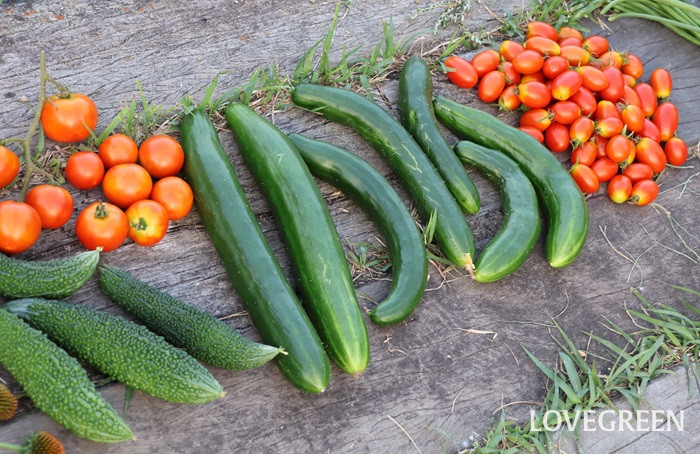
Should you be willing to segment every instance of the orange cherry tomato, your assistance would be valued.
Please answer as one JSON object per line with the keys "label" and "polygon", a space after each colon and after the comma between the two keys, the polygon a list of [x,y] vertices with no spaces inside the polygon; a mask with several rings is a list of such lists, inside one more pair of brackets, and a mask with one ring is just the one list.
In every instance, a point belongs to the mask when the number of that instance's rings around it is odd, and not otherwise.
{"label": "orange cherry tomato", "polygon": [[146,199],[149,197],[152,187],[152,179],[148,172],[142,167],[136,164],[120,164],[108,170],[104,178],[102,186],[103,192],[105,196],[108,200],[121,208],[126,208],[136,201]]}
{"label": "orange cherry tomato", "polygon": [[591,66],[580,66],[575,68],[575,71],[578,72],[582,79],[582,85],[586,88],[594,92],[602,90],[608,87],[609,83],[604,73],[598,68]]}
{"label": "orange cherry tomato", "polygon": [[542,69],[544,63],[544,59],[539,53],[532,50],[525,50],[513,58],[512,63],[515,69],[519,72],[524,75],[532,74],[536,73]]}
{"label": "orange cherry tomato", "polygon": [[157,181],[153,186],[150,198],[159,203],[166,209],[170,220],[179,220],[188,214],[191,209],[193,202],[193,193],[189,185],[182,179],[175,176],[170,176]]}
{"label": "orange cherry tomato", "polygon": [[618,204],[621,204],[627,201],[631,194],[632,190],[632,182],[626,175],[616,175],[609,181],[607,190],[610,200]]}
{"label": "orange cherry tomato", "polygon": [[637,81],[635,78],[627,74],[623,74],[623,78],[624,84],[628,87],[632,88],[636,85]]}
{"label": "orange cherry tomato", "polygon": [[680,166],[684,164],[688,156],[688,152],[686,143],[681,139],[677,137],[673,137],[666,141],[664,149],[667,161],[671,165],[676,166]]}
{"label": "orange cherry tomato", "polygon": [[588,166],[581,164],[574,164],[570,170],[570,174],[581,190],[582,192],[590,194],[595,193],[599,187],[599,181],[595,172]]}
{"label": "orange cherry tomato", "polygon": [[478,74],[473,66],[466,60],[460,57],[454,55],[447,58],[444,62],[446,67],[454,69],[454,71],[448,71],[446,74],[449,80],[456,85],[460,87],[469,89],[474,87],[478,81]]}
{"label": "orange cherry tomato", "polygon": [[488,103],[496,101],[504,89],[506,83],[504,74],[496,70],[492,70],[482,77],[478,87],[478,96],[481,101]]}
{"label": "orange cherry tomato", "polygon": [[603,157],[596,160],[591,166],[591,168],[596,174],[600,183],[608,182],[611,179],[619,172],[619,165],[607,157]]}
{"label": "orange cherry tomato", "polygon": [[505,111],[512,111],[519,107],[521,103],[519,97],[515,92],[517,88],[516,85],[508,85],[502,92],[499,96],[498,101],[499,105],[499,109]]}
{"label": "orange cherry tomato", "polygon": [[659,188],[657,184],[654,180],[648,179],[650,180],[643,180],[639,181],[633,185],[629,201],[633,204],[640,206],[646,205],[650,203],[658,196]]}
{"label": "orange cherry tomato", "polygon": [[638,132],[638,136],[648,138],[660,144],[661,138],[660,133],[658,129],[654,123],[650,119],[645,118],[644,122],[644,126],[642,130]]}
{"label": "orange cherry tomato", "polygon": [[511,83],[516,85],[520,83],[521,79],[521,73],[517,72],[511,62],[506,61],[499,65],[499,71],[503,73],[506,79],[506,84],[510,85]]}
{"label": "orange cherry tomato", "polygon": [[642,77],[643,73],[643,64],[640,58],[633,54],[626,54],[626,61],[620,68],[623,74],[631,76],[634,79],[638,79]]}
{"label": "orange cherry tomato", "polygon": [[511,40],[506,40],[501,43],[499,50],[500,55],[507,61],[510,62],[516,56],[524,51],[525,49],[522,44]]}
{"label": "orange cherry tomato", "polygon": [[574,121],[571,125],[569,130],[570,134],[570,138],[574,145],[577,146],[589,140],[593,134],[595,127],[594,121],[587,117],[580,117]]}
{"label": "orange cherry tomato", "polygon": [[536,139],[539,143],[543,143],[544,141],[544,136],[542,132],[538,129],[530,126],[520,126],[518,129],[522,131]]}
{"label": "orange cherry tomato", "polygon": [[140,200],[129,206],[125,213],[128,221],[128,235],[133,241],[142,246],[153,246],[162,240],[166,233],[168,228],[169,219],[168,214],[165,208],[157,202],[152,200]]}
{"label": "orange cherry tomato", "polygon": [[138,159],[138,146],[131,138],[123,134],[115,134],[106,138],[99,146],[98,151],[98,155],[102,160],[106,169],[113,167],[119,164],[132,163],[136,163]]}
{"label": "orange cherry tomato", "polygon": [[[631,88],[629,86],[625,85],[623,89],[623,95],[620,99],[620,103],[621,102],[625,104],[637,106],[641,111],[641,101],[639,97],[635,91]],[[642,116],[644,116],[643,111],[642,112]]]}
{"label": "orange cherry tomato", "polygon": [[39,238],[41,231],[41,220],[36,210],[27,203],[10,200],[0,201],[0,251],[6,254],[15,254],[23,252],[30,248]]}
{"label": "orange cherry tomato", "polygon": [[543,56],[554,56],[559,55],[560,51],[560,47],[555,40],[551,40],[551,39],[540,36],[532,36],[526,40],[524,45],[525,49],[533,50],[537,52]]}
{"label": "orange cherry tomato", "polygon": [[102,202],[95,202],[80,212],[76,220],[76,235],[81,244],[89,250],[93,250],[99,247],[103,247],[103,253],[116,249],[123,243],[126,238],[128,229],[128,224],[127,217],[121,209],[114,205]]}
{"label": "orange cherry tomato", "polygon": [[564,46],[574,46],[581,47],[582,45],[582,40],[574,37],[567,37],[569,38],[560,39],[558,42],[560,48]]}
{"label": "orange cherry tomato", "polygon": [[601,137],[608,139],[618,135],[621,133],[624,127],[622,120],[616,117],[607,117],[600,120],[596,121],[595,129],[595,133]]}
{"label": "orange cherry tomato", "polygon": [[669,72],[662,68],[656,68],[652,73],[650,77],[650,84],[654,91],[657,97],[662,99],[669,97],[672,89],[672,78]]}
{"label": "orange cherry tomato", "polygon": [[600,57],[609,51],[609,44],[607,39],[601,36],[596,35],[592,35],[583,40],[582,47],[588,51],[592,55],[596,57]]}
{"label": "orange cherry tomato", "polygon": [[103,162],[96,153],[89,151],[79,151],[70,156],[67,162],[64,170],[67,180],[75,187],[79,189],[86,190],[92,189],[99,186],[103,179],[105,171]]}
{"label": "orange cherry tomato", "polygon": [[607,118],[614,118],[621,119],[620,112],[617,107],[614,103],[606,100],[600,100],[597,104],[594,116],[595,120],[601,120]]}
{"label": "orange cherry tomato", "polygon": [[674,135],[677,129],[679,120],[678,111],[675,105],[670,102],[664,102],[658,106],[653,115],[652,120],[659,130],[661,141],[667,141]]}
{"label": "orange cherry tomato", "polygon": [[629,104],[622,108],[621,114],[621,118],[628,131],[632,131],[636,133],[641,131],[644,127],[644,122],[645,118],[641,108],[635,105]]}
{"label": "orange cherry tomato", "polygon": [[551,93],[552,91],[552,97],[560,101],[563,101],[568,99],[580,89],[582,84],[582,78],[580,74],[573,70],[567,70],[555,78],[552,84]]}
{"label": "orange cherry tomato", "polygon": [[171,137],[166,135],[154,135],[145,140],[141,145],[139,149],[139,162],[148,172],[152,176],[156,178],[161,178],[177,174],[181,169],[184,163],[184,153],[182,148],[178,141]]}
{"label": "orange cherry tomato", "polygon": [[557,76],[565,71],[569,70],[569,65],[566,59],[560,56],[552,56],[554,57],[547,58],[544,62],[541,71],[547,78],[552,79],[556,78]]}
{"label": "orange cherry tomato", "polygon": [[47,185],[39,185],[29,190],[24,201],[35,209],[41,220],[41,227],[47,229],[56,229],[61,227],[66,224],[72,215],[74,206],[73,199],[67,190],[59,186]]}
{"label": "orange cherry tomato", "polygon": [[538,72],[531,74],[523,75],[521,78],[520,84],[526,84],[524,83],[534,82],[545,83],[547,82],[546,78],[542,72],[543,71],[538,71]]}
{"label": "orange cherry tomato", "polygon": [[621,73],[619,69],[613,66],[607,66],[602,69],[602,71],[605,75],[609,83],[607,87],[598,92],[601,98],[613,102],[617,102],[624,94],[624,81]]}
{"label": "orange cherry tomato", "polygon": [[500,54],[496,51],[492,49],[487,49],[476,54],[471,60],[471,64],[477,71],[479,78],[484,77],[488,73],[497,69],[500,63]]}
{"label": "orange cherry tomato", "polygon": [[577,46],[567,45],[569,46],[561,46],[559,55],[565,58],[571,66],[580,66],[588,64],[591,56],[589,52],[585,49],[581,47]]}
{"label": "orange cherry tomato", "polygon": [[63,143],[83,141],[90,136],[90,131],[94,131],[98,118],[98,112],[95,103],[87,96],[83,94],[71,94],[64,97],[50,96],[43,106],[40,119],[45,135],[52,140]]}
{"label": "orange cherry tomato", "polygon": [[624,59],[622,55],[616,51],[610,50],[600,56],[598,60],[594,62],[598,67],[602,68],[610,66],[614,66],[615,68],[619,69],[623,66]]}
{"label": "orange cherry tomato", "polygon": [[0,189],[11,183],[18,175],[20,167],[20,161],[18,157],[15,153],[3,146],[0,146]]}
{"label": "orange cherry tomato", "polygon": [[554,115],[542,108],[534,108],[526,111],[520,118],[519,126],[527,126],[532,127],[542,132],[544,132],[552,123]]}
{"label": "orange cherry tomato", "polygon": [[554,41],[558,40],[558,34],[555,28],[551,25],[543,22],[537,21],[529,22],[527,26],[526,38],[529,38],[533,36],[539,36],[547,38]]}
{"label": "orange cherry tomato", "polygon": [[560,28],[558,32],[558,37],[561,41],[561,39],[573,38],[577,39],[581,41],[583,40],[583,36],[580,31],[570,27],[565,27]]}
{"label": "orange cherry tomato", "polygon": [[537,82],[529,82],[527,83],[521,83],[518,87],[518,97],[523,104],[532,109],[547,107],[551,100],[551,91],[543,83]]}
{"label": "orange cherry tomato", "polygon": [[636,158],[638,162],[646,164],[650,166],[656,175],[665,169],[666,163],[666,157],[662,148],[658,143],[648,138],[641,138],[636,145]]}
{"label": "orange cherry tomato", "polygon": [[547,147],[553,152],[563,152],[569,147],[569,131],[566,125],[554,122],[548,127],[544,133],[544,140]]}
{"label": "orange cherry tomato", "polygon": [[595,161],[597,157],[597,150],[596,146],[592,141],[588,141],[573,150],[570,157],[570,162],[573,164],[582,164],[588,166],[592,165]]}
{"label": "orange cherry tomato", "polygon": [[611,138],[609,140],[606,146],[606,154],[609,159],[616,163],[619,163],[627,160],[634,147],[634,143],[626,136],[618,134]]}
{"label": "orange cherry tomato", "polygon": [[576,103],[566,100],[568,101],[560,101],[555,103],[550,106],[550,110],[554,116],[554,121],[563,124],[568,125],[572,123],[581,116],[581,109]]}
{"label": "orange cherry tomato", "polygon": [[581,109],[581,115],[585,115],[587,116],[593,114],[595,111],[597,106],[597,102],[595,97],[591,91],[584,87],[581,87],[578,92],[571,96],[570,100],[576,103]]}
{"label": "orange cherry tomato", "polygon": [[645,83],[638,83],[633,89],[637,94],[640,100],[641,105],[640,106],[646,117],[651,117],[654,113],[658,105],[658,100],[655,93],[654,89],[649,85]]}
{"label": "orange cherry tomato", "polygon": [[648,179],[652,179],[654,173],[652,169],[649,165],[642,163],[636,162],[630,164],[622,170],[622,174],[626,176],[630,179],[632,184],[634,184],[639,181]]}
{"label": "orange cherry tomato", "polygon": [[603,137],[598,134],[594,134],[591,141],[596,147],[596,159],[607,158],[606,154],[605,149],[607,145],[608,139]]}

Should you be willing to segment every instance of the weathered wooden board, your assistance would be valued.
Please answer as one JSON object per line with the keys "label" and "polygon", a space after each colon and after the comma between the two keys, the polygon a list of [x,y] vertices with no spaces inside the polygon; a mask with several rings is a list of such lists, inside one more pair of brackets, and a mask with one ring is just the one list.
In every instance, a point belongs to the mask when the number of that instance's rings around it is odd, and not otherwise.
{"label": "weathered wooden board", "polygon": [[[20,441],[30,430],[45,429],[59,436],[70,452],[92,453],[201,452],[411,452],[410,441],[390,416],[406,430],[423,452],[453,451],[489,427],[494,413],[504,402],[541,400],[546,381],[520,349],[521,344],[550,364],[557,350],[546,329],[553,316],[583,348],[586,330],[610,336],[600,324],[604,316],[625,327],[631,326],[623,307],[637,305],[628,288],[639,285],[650,298],[674,303],[678,294],[663,284],[667,282],[700,289],[699,265],[667,248],[683,249],[665,216],[649,207],[613,206],[602,193],[589,198],[590,234],[580,258],[567,269],[552,270],[544,259],[541,241],[520,271],[498,283],[478,285],[466,277],[445,285],[433,268],[424,301],[408,322],[392,327],[369,326],[373,361],[365,374],[356,379],[334,369],[330,388],[320,396],[307,396],[286,382],[273,363],[249,372],[212,371],[230,394],[218,402],[197,406],[173,405],[136,393],[126,417],[139,441],[106,447],[78,439],[24,402],[21,416],[0,426],[1,441]],[[39,50],[47,50],[50,73],[76,90],[91,94],[102,111],[101,128],[135,93],[135,81],[139,79],[149,100],[172,106],[187,92],[200,99],[205,85],[221,70],[232,71],[220,78],[223,89],[245,82],[256,67],[273,62],[286,71],[292,69],[301,53],[327,31],[334,3],[295,1],[104,2],[80,0],[72,2],[5,2],[0,13],[0,93],[5,101],[0,111],[0,138],[24,133],[31,117],[19,97],[36,101]],[[104,256],[103,261],[125,267],[144,280],[220,317],[243,310],[195,212],[172,226],[163,243],[148,249],[129,244]],[[607,24],[615,33],[609,39],[617,49],[631,48],[647,65],[646,78],[654,67],[667,67],[674,75],[674,99],[681,113],[680,136],[693,145],[700,141],[697,66],[700,50],[662,27],[644,21],[626,20]],[[370,1],[354,1],[337,29],[334,54],[363,42],[371,47],[381,36],[381,20],[393,17],[397,30],[406,36],[433,26],[436,11],[410,21],[411,12],[432,2]],[[698,159],[690,160],[691,168],[669,170],[662,176],[665,191],[658,200],[688,232],[681,232],[692,247],[700,247],[698,176],[683,188],[672,189],[698,171]],[[276,114],[274,120],[285,131],[301,132],[339,144],[372,161],[393,183],[397,182],[374,152],[349,129],[333,125],[310,113],[292,110]],[[220,134],[272,247],[287,271],[288,261],[269,210],[243,165],[229,132]],[[340,198],[329,204],[340,235],[347,244],[375,240],[376,231],[350,201]],[[470,169],[482,197],[482,212],[469,218],[480,250],[496,231],[501,218],[498,192]],[[44,259],[68,255],[82,250],[73,235],[74,219],[60,231],[46,232],[25,258]],[[100,293],[94,280],[67,301],[122,313]],[[436,91],[495,112],[437,76]],[[497,25],[490,13],[476,4],[468,19],[475,29]],[[384,296],[390,285],[384,280],[358,285],[358,290],[374,299]],[[120,409],[124,398],[124,386],[113,384],[101,388],[107,399]],[[253,339],[258,337],[247,316],[238,316],[229,321]],[[381,87],[393,114],[398,83],[390,80]],[[79,210],[101,195],[96,191],[73,193]],[[499,16],[506,8],[522,6],[520,1],[484,2]],[[612,250],[600,232],[603,228],[614,246],[637,261],[639,269]],[[526,418],[527,406],[508,407],[508,416]],[[428,34],[413,48],[427,50],[436,38]],[[20,388],[2,368],[0,375],[14,389]],[[488,336],[460,330],[469,328],[495,332]],[[323,185],[325,195],[334,191]]]}

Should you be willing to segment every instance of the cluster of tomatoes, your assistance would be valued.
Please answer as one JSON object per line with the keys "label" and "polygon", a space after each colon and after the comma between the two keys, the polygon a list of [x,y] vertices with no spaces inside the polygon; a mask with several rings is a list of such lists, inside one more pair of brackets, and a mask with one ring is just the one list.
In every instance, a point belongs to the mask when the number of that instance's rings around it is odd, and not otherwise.
{"label": "cluster of tomatoes", "polygon": [[[190,210],[193,202],[193,193],[188,184],[176,175],[184,165],[184,153],[179,143],[172,137],[165,135],[152,135],[139,146],[127,135],[115,134],[106,138],[99,146],[98,151],[78,151],[70,156],[65,167],[65,178],[77,189],[88,190],[101,185],[104,198],[111,203],[100,201],[93,203],[78,214],[75,227],[78,240],[88,249],[114,250],[122,244],[128,235],[135,243],[145,246],[155,245],[165,236],[170,220],[182,219]],[[31,247],[39,237],[42,229],[55,229],[64,226],[73,214],[74,204],[70,193],[63,187],[45,184],[28,189],[24,202],[7,200],[0,203],[0,251],[7,253],[19,253]],[[86,140],[97,123],[97,109],[93,101],[85,95],[71,94],[66,96],[51,96],[44,105],[40,118],[43,131],[48,138],[59,143],[71,143]],[[0,184],[5,185],[14,180],[19,171],[19,161],[15,153],[0,146]]]}
{"label": "cluster of tomatoes", "polygon": [[584,193],[596,193],[601,183],[607,182],[609,198],[617,203],[631,202],[637,205],[647,205],[658,195],[658,186],[654,179],[668,164],[680,166],[688,157],[687,145],[675,135],[678,124],[678,109],[668,100],[673,81],[667,70],[659,68],[652,72],[649,85],[640,81],[643,71],[642,61],[635,55],[612,50],[606,37],[592,35],[585,38],[578,30],[563,26],[559,31],[544,22],[532,22],[528,24],[525,44],[510,40],[502,42],[498,51],[491,49],[480,52],[469,61],[453,55],[445,60],[448,78],[459,87],[471,88],[478,84],[478,98],[485,102],[498,102],[500,109],[511,111],[522,107],[525,111],[520,119],[520,129],[544,144],[553,152],[563,152],[571,147],[571,175]]}

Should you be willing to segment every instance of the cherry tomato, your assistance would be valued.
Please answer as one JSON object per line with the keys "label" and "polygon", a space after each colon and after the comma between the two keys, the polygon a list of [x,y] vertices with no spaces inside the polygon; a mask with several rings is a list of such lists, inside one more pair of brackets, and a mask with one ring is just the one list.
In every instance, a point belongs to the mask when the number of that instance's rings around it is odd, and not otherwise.
{"label": "cherry tomato", "polygon": [[544,136],[542,132],[538,129],[531,126],[521,126],[517,129],[519,129],[529,135],[536,139],[539,143],[543,143],[544,141]]}
{"label": "cherry tomato", "polygon": [[666,156],[667,162],[671,165],[676,166],[680,166],[684,164],[688,156],[688,152],[686,143],[681,139],[677,137],[671,137],[665,144],[664,151]]}
{"label": "cherry tomato", "polygon": [[583,36],[580,31],[570,27],[561,27],[559,31],[558,32],[558,37],[561,41],[561,39],[571,38],[575,38],[581,41],[583,40]]}
{"label": "cherry tomato", "polygon": [[75,187],[79,189],[87,190],[95,188],[102,182],[105,171],[103,162],[96,153],[89,151],[79,151],[70,156],[65,167],[65,174],[68,181]]}
{"label": "cherry tomato", "polygon": [[604,89],[598,92],[601,98],[613,102],[617,102],[624,94],[624,81],[621,73],[619,69],[613,66],[606,66],[602,70],[609,82],[608,86]]}
{"label": "cherry tomato", "polygon": [[169,219],[168,214],[165,208],[157,202],[152,200],[140,200],[129,206],[125,213],[128,221],[128,235],[133,241],[142,246],[153,246],[162,240],[166,233],[168,228]]}
{"label": "cherry tomato", "polygon": [[544,62],[541,71],[547,78],[552,79],[556,78],[557,76],[565,71],[569,70],[569,65],[566,59],[560,56],[552,56],[554,57],[547,58]]}
{"label": "cherry tomato", "polygon": [[546,146],[553,152],[563,152],[569,147],[569,131],[566,125],[554,122],[548,127],[544,133],[544,138]]}
{"label": "cherry tomato", "polygon": [[614,117],[608,117],[597,121],[595,128],[595,133],[601,137],[608,139],[618,135],[621,133],[624,127],[622,120],[618,118]]}
{"label": "cherry tomato", "polygon": [[660,133],[658,129],[654,123],[650,119],[645,118],[644,123],[644,128],[637,134],[641,137],[649,138],[657,143],[661,143],[661,138]]}
{"label": "cherry tomato", "polygon": [[621,120],[621,115],[615,103],[605,100],[600,100],[597,104],[594,116],[595,120],[601,120],[607,118],[616,118]]}
{"label": "cherry tomato", "polygon": [[166,135],[154,135],[145,140],[141,145],[139,149],[139,163],[147,170],[149,174],[156,178],[161,178],[177,174],[181,169],[184,163],[184,153],[178,141],[171,137]]}
{"label": "cherry tomato", "polygon": [[572,66],[580,66],[588,64],[590,57],[590,53],[585,49],[578,46],[573,46],[569,45],[560,47],[560,56],[564,57],[568,62]]}
{"label": "cherry tomato", "polygon": [[659,130],[661,141],[667,141],[674,135],[677,129],[679,120],[678,111],[675,105],[670,102],[664,102],[658,106],[653,115],[652,120]]}
{"label": "cherry tomato", "polygon": [[473,66],[466,60],[454,55],[447,58],[444,62],[445,66],[454,69],[454,71],[448,71],[446,74],[449,80],[456,85],[463,88],[472,88],[478,83],[478,74]]}
{"label": "cherry tomato", "polygon": [[594,121],[587,117],[580,117],[574,121],[571,125],[569,130],[570,134],[570,138],[574,145],[575,146],[582,144],[590,139],[594,131],[595,127]]}
{"label": "cherry tomato", "polygon": [[100,202],[95,202],[80,212],[76,220],[76,234],[78,239],[85,248],[93,250],[101,246],[104,253],[116,249],[123,243],[126,238],[129,224],[126,216],[122,210],[116,206],[108,203]]}
{"label": "cherry tomato", "polygon": [[662,68],[656,68],[652,73],[650,77],[650,84],[654,91],[657,97],[662,99],[669,97],[672,89],[672,79],[670,73],[666,70]]}
{"label": "cherry tomato", "polygon": [[645,118],[641,108],[632,104],[622,107],[621,118],[628,131],[639,132],[644,128],[644,122]]}
{"label": "cherry tomato", "polygon": [[189,185],[182,179],[175,176],[170,176],[157,181],[153,186],[150,198],[159,203],[166,209],[170,220],[179,220],[188,214],[191,209],[193,202],[193,193]]}
{"label": "cherry tomato", "polygon": [[570,162],[573,164],[582,164],[588,166],[592,165],[595,161],[597,157],[597,150],[596,146],[592,141],[588,141],[573,150],[570,157]]}
{"label": "cherry tomato", "polygon": [[529,22],[527,26],[526,38],[530,38],[534,36],[539,36],[547,38],[554,41],[558,40],[558,34],[555,28],[551,25],[543,22],[537,21]]}
{"label": "cherry tomato", "polygon": [[543,71],[539,71],[537,72],[532,74],[528,74],[521,77],[520,85],[521,84],[532,82],[546,83],[546,78],[542,72]]}
{"label": "cherry tomato", "polygon": [[532,36],[526,40],[524,45],[525,49],[533,50],[537,52],[543,56],[554,56],[559,55],[560,51],[560,47],[555,40],[551,40],[551,39],[540,36]]}
{"label": "cherry tomato", "polygon": [[618,164],[606,157],[597,159],[591,166],[591,169],[595,172],[600,183],[607,182],[611,179],[618,173],[619,169]]}
{"label": "cherry tomato", "polygon": [[16,254],[27,250],[36,242],[40,235],[41,231],[41,220],[35,209],[26,203],[10,200],[0,201],[0,251],[7,254]]}
{"label": "cherry tomato", "polygon": [[641,105],[642,110],[646,117],[651,117],[654,113],[658,105],[658,100],[655,93],[653,88],[649,85],[644,83],[639,83],[633,88],[639,97]]}
{"label": "cherry tomato", "polygon": [[522,44],[511,40],[506,40],[501,43],[499,50],[500,55],[507,61],[511,62],[513,58],[524,51],[525,49]]}
{"label": "cherry tomato", "polygon": [[495,101],[503,91],[505,87],[505,78],[504,74],[494,69],[482,77],[478,87],[478,96],[481,101],[488,103]]}
{"label": "cherry tomato", "polygon": [[616,175],[609,181],[607,190],[610,200],[618,204],[621,204],[627,201],[631,194],[632,190],[632,182],[626,175]]}
{"label": "cherry tomato", "polygon": [[629,156],[634,145],[634,144],[630,139],[623,135],[619,134],[611,138],[610,138],[606,146],[606,154],[609,159],[616,163],[624,162]]}
{"label": "cherry tomato", "polygon": [[666,163],[666,157],[662,148],[658,143],[648,138],[641,138],[636,145],[636,157],[637,161],[648,165],[651,167],[655,174],[657,174],[664,170]]}
{"label": "cherry tomato", "polygon": [[574,37],[567,37],[569,38],[560,39],[558,42],[560,48],[564,46],[574,46],[581,47],[582,45],[582,40]]}
{"label": "cherry tomato", "polygon": [[616,51],[611,50],[601,55],[598,60],[594,62],[598,67],[603,68],[613,66],[618,69],[622,67],[624,59],[622,55]]}
{"label": "cherry tomato", "polygon": [[528,83],[521,83],[518,87],[518,96],[522,103],[532,109],[547,107],[551,100],[551,92],[543,83],[537,82],[530,82]]}
{"label": "cherry tomato", "polygon": [[590,90],[586,89],[585,87],[581,87],[578,92],[571,96],[570,100],[576,103],[581,109],[581,115],[590,115],[595,111],[597,106],[597,102],[595,97]]}
{"label": "cherry tomato", "polygon": [[628,75],[635,79],[641,78],[643,74],[643,64],[640,58],[633,54],[626,54],[626,62],[622,65],[621,70],[624,75]]}
{"label": "cherry tomato", "polygon": [[604,73],[598,68],[591,66],[580,66],[575,68],[575,71],[578,72],[582,79],[582,85],[589,90],[596,92],[604,89],[608,87],[609,83]]}
{"label": "cherry tomato", "polygon": [[640,206],[646,205],[650,203],[658,196],[659,188],[657,184],[654,180],[648,179],[650,180],[645,180],[639,181],[633,185],[629,201],[633,204]]}
{"label": "cherry tomato", "polygon": [[83,94],[71,94],[61,97],[54,95],[50,96],[43,106],[40,119],[45,135],[53,141],[65,143],[82,141],[90,136],[90,131],[94,131],[98,118],[98,112],[95,103],[87,96]]}
{"label": "cherry tomato", "polygon": [[626,176],[630,179],[632,184],[634,184],[639,181],[648,179],[652,179],[654,173],[652,169],[649,165],[642,163],[636,162],[630,164],[622,170],[622,174]]}
{"label": "cherry tomato", "polygon": [[580,74],[573,70],[567,70],[559,75],[553,80],[551,92],[552,92],[552,97],[558,100],[563,101],[568,99],[580,89],[582,84],[582,78]]}
{"label": "cherry tomato", "polygon": [[599,181],[595,172],[588,166],[581,164],[574,164],[570,170],[570,174],[581,190],[582,192],[590,194],[595,193],[599,187]]}
{"label": "cherry tomato", "polygon": [[499,109],[505,111],[512,111],[519,107],[521,103],[519,97],[515,92],[517,88],[516,85],[508,85],[502,92],[499,96],[498,101],[499,105]]}
{"label": "cherry tomato", "polygon": [[108,170],[104,178],[102,186],[103,192],[105,196],[109,201],[122,208],[126,208],[136,201],[146,199],[149,197],[152,187],[151,175],[142,167],[136,164],[120,164]]}
{"label": "cherry tomato", "polygon": [[625,103],[623,104],[633,105],[640,109],[643,117],[645,115],[641,109],[641,101],[639,97],[635,91],[629,86],[625,85],[623,88],[623,95],[620,99],[620,102]]}
{"label": "cherry tomato", "polygon": [[526,110],[520,118],[519,126],[527,126],[532,127],[542,132],[544,132],[552,123],[554,116],[547,110],[540,108]]}
{"label": "cherry tomato", "polygon": [[11,183],[18,175],[20,167],[20,161],[18,157],[15,153],[3,146],[0,146],[0,189]]}
{"label": "cherry tomato", "polygon": [[596,155],[596,159],[605,158],[607,157],[605,150],[607,145],[608,139],[603,137],[598,134],[594,134],[591,141],[596,147],[597,154]]}
{"label": "cherry tomato", "polygon": [[609,49],[609,44],[607,39],[601,36],[596,35],[592,35],[583,40],[582,47],[591,53],[594,57],[599,57],[605,54]]}
{"label": "cherry tomato", "polygon": [[477,71],[479,78],[484,77],[488,73],[497,69],[500,63],[500,54],[496,51],[492,49],[487,49],[476,54],[471,60],[471,64]]}
{"label": "cherry tomato", "polygon": [[67,190],[59,186],[47,185],[39,185],[29,190],[24,201],[35,209],[41,220],[41,227],[47,229],[56,229],[61,227],[66,224],[72,215],[74,206],[73,199]]}
{"label": "cherry tomato", "polygon": [[624,84],[628,87],[632,88],[636,85],[637,81],[635,78],[627,74],[623,74],[623,78]]}
{"label": "cherry tomato", "polygon": [[532,50],[526,50],[513,58],[512,63],[517,71],[524,75],[537,73],[543,67],[544,61],[543,57],[539,53]]}
{"label": "cherry tomato", "polygon": [[106,138],[99,146],[98,151],[98,155],[102,160],[106,169],[113,167],[119,164],[132,163],[136,163],[138,159],[138,146],[131,138],[123,134],[115,134]]}
{"label": "cherry tomato", "polygon": [[560,101],[555,103],[550,106],[550,110],[554,116],[554,121],[567,125],[572,123],[581,116],[581,109],[576,103],[566,100],[568,101]]}
{"label": "cherry tomato", "polygon": [[510,85],[511,83],[516,85],[520,83],[521,79],[521,74],[515,70],[511,62],[506,61],[500,64],[498,70],[503,73],[506,79],[506,84]]}

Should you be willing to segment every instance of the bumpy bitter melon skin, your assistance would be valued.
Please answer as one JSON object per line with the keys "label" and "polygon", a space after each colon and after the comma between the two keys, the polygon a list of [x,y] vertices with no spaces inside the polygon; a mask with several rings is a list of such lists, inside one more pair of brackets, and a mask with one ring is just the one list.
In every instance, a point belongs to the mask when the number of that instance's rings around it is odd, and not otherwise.
{"label": "bumpy bitter melon skin", "polygon": [[143,326],[137,325],[123,318],[82,306],[73,305],[58,301],[38,299],[18,299],[7,304],[4,308],[26,320],[31,326],[44,332],[55,342],[69,352],[112,378],[133,388],[167,401],[179,403],[204,403],[221,397],[225,394],[216,379],[199,363],[185,352],[170,345],[161,337],[153,333]]}
{"label": "bumpy bitter melon skin", "polygon": [[223,369],[240,370],[257,367],[269,361],[279,353],[282,349],[251,341],[218,319],[140,281],[125,270],[112,266],[100,266],[98,270],[100,287],[106,295],[148,327],[153,332],[162,336],[171,344],[186,351],[191,355],[201,361]]}
{"label": "bumpy bitter melon skin", "polygon": [[26,261],[13,258],[0,254],[0,295],[11,299],[31,297],[43,297],[57,299],[67,297],[82,287],[93,274],[98,263],[99,257],[99,251],[87,251],[68,258],[45,261]]}
{"label": "bumpy bitter melon skin", "polygon": [[112,443],[134,439],[131,430],[111,406],[97,391],[79,362],[48,339],[46,335],[34,329],[14,315],[0,308],[0,362],[22,386],[35,405],[56,421],[72,431],[78,436],[95,442]]}

